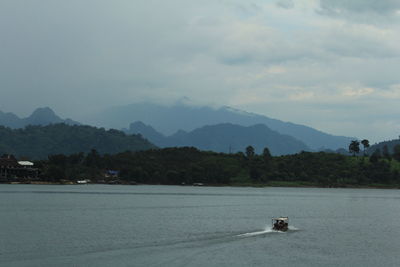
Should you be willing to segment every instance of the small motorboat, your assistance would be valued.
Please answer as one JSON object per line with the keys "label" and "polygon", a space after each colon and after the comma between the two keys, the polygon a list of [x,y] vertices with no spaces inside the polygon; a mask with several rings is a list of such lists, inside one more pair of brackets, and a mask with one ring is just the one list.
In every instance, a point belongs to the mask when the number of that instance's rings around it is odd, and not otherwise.
{"label": "small motorboat", "polygon": [[272,229],[276,231],[284,231],[282,232],[288,231],[289,227],[288,228],[289,218],[287,217],[278,217],[276,218],[272,218]]}

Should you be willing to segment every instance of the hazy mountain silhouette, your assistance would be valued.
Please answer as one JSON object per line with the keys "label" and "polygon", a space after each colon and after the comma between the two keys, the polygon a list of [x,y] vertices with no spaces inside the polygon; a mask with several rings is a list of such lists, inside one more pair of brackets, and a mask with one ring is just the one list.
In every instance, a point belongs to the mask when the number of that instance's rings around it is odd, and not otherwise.
{"label": "hazy mountain silhouette", "polygon": [[267,126],[259,124],[247,127],[227,123],[201,127],[190,132],[179,131],[173,135],[166,137],[159,133],[153,128],[140,122],[131,123],[128,133],[133,134],[140,134],[159,147],[179,147],[192,146],[202,150],[208,150],[218,152],[232,153],[241,151],[243,153],[248,145],[254,146],[256,153],[261,153],[265,147],[269,148],[270,152],[274,155],[293,154],[302,151],[311,150],[304,143],[290,136],[281,134],[268,128]]}
{"label": "hazy mountain silhouette", "polygon": [[56,115],[53,110],[48,107],[39,108],[34,111],[29,117],[25,118],[20,118],[12,113],[5,113],[0,111],[0,125],[8,127],[15,129],[18,128],[22,128],[28,125],[43,125],[41,126],[52,124],[60,123],[64,123],[68,125],[78,125],[81,123],[68,119],[63,119]]}
{"label": "hazy mountain silhouette", "polygon": [[[383,153],[385,149],[384,147],[386,146],[389,153],[389,154],[393,154],[394,150],[394,148],[396,145],[400,145],[400,136],[399,139],[396,139],[384,141],[371,145],[367,150],[367,154],[371,155],[377,150],[378,150],[382,153]],[[360,143],[361,154],[363,150],[363,145],[361,144]]]}
{"label": "hazy mountain silhouette", "polygon": [[125,129],[125,132],[129,134],[139,134],[154,144],[161,147],[165,147],[165,144],[167,137],[162,134],[158,132],[152,127],[148,125],[146,125],[142,122],[140,121],[136,121],[138,122],[131,123],[128,130]]}
{"label": "hazy mountain silhouette", "polygon": [[214,108],[206,106],[199,107],[182,104],[178,104],[171,106],[166,106],[150,103],[138,103],[125,106],[111,108],[97,114],[87,121],[90,123],[99,126],[122,129],[134,121],[142,121],[153,126],[165,135],[170,135],[179,130],[191,131],[197,128],[207,125],[213,125],[223,123],[230,123],[245,126],[249,126],[257,124],[264,124],[273,130],[283,134],[289,135],[301,141],[313,150],[326,149],[337,149],[343,147],[347,147],[351,140],[356,139],[352,137],[336,136],[328,134],[307,126],[282,121],[265,116],[246,112],[228,107]]}
{"label": "hazy mountain silhouette", "polygon": [[23,127],[23,122],[19,117],[12,113],[11,112],[7,113],[0,111],[0,125],[1,125],[12,128],[19,128]]}

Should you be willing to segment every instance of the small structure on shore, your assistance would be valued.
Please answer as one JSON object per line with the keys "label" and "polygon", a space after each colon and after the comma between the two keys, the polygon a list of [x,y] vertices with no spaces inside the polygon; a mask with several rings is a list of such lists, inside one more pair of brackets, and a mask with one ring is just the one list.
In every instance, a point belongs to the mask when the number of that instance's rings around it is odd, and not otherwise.
{"label": "small structure on shore", "polygon": [[29,161],[19,161],[12,155],[6,154],[0,157],[0,182],[20,182],[26,180],[37,180],[38,176],[38,169],[34,167],[34,163]]}
{"label": "small structure on shore", "polygon": [[287,217],[278,217],[276,218],[272,218],[272,229],[278,231],[288,231],[289,227],[288,228],[289,218]]}
{"label": "small structure on shore", "polygon": [[104,174],[104,177],[107,178],[113,178],[115,179],[119,177],[119,171],[115,170],[106,170]]}

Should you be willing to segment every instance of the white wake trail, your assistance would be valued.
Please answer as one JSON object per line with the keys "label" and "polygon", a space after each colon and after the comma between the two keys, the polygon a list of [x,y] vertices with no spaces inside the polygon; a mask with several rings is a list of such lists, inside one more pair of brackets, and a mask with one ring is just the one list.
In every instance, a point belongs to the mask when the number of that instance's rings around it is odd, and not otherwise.
{"label": "white wake trail", "polygon": [[245,233],[237,235],[239,237],[249,237],[254,236],[261,235],[274,232],[278,232],[276,231],[271,228],[267,228],[265,229],[261,231],[260,231]]}
{"label": "white wake trail", "polygon": [[[260,231],[245,233],[237,235],[237,237],[250,237],[255,236],[262,235],[270,233],[287,233],[285,232],[273,230],[271,227],[266,227],[264,230]],[[289,230],[287,231],[296,231],[300,229],[293,227],[289,227]]]}

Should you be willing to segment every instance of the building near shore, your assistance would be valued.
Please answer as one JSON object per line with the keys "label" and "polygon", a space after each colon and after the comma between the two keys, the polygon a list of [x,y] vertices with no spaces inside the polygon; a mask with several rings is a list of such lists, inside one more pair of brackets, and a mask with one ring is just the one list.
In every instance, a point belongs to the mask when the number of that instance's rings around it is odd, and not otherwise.
{"label": "building near shore", "polygon": [[38,180],[38,169],[34,167],[34,163],[29,161],[19,161],[12,155],[6,154],[0,157],[0,182],[17,182],[27,180]]}

